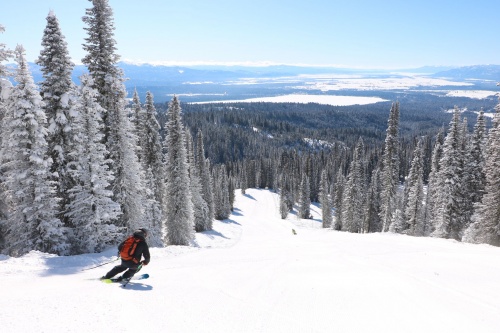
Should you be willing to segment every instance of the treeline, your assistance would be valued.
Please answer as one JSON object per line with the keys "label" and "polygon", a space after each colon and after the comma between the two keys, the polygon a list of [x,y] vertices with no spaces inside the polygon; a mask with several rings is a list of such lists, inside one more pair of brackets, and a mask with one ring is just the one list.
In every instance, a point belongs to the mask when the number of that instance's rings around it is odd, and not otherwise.
{"label": "treeline", "polygon": [[[234,181],[233,188],[245,189],[249,187],[269,188],[278,191],[281,199],[280,212],[284,219],[292,209],[297,209],[300,217],[309,218],[309,202],[320,202],[324,210],[324,226],[351,232],[396,232],[419,236],[432,236],[499,245],[499,214],[500,200],[497,180],[498,167],[498,108],[491,125],[482,110],[476,114],[464,112],[455,107],[453,113],[412,113],[406,116],[399,111],[399,102],[392,105],[388,122],[385,114],[383,136],[381,129],[381,112],[373,110],[366,112],[345,112],[327,106],[291,104],[244,103],[227,105],[187,105],[186,122],[192,130],[203,128],[212,160],[227,164],[227,175]],[[447,119],[448,127],[442,126],[443,117]],[[366,124],[364,128],[356,127],[357,123]],[[478,118],[470,122],[466,116]]]}

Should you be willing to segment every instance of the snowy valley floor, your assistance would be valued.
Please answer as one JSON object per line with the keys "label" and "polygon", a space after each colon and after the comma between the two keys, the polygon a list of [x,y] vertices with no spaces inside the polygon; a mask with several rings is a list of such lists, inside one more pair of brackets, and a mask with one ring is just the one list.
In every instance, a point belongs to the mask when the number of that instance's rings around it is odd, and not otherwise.
{"label": "snowy valley floor", "polygon": [[115,259],[116,250],[112,249],[100,254],[60,257],[33,252],[21,258],[0,257],[0,282],[2,289],[0,300],[1,332],[220,332],[496,332],[500,332],[500,247],[466,244],[444,239],[420,238],[391,234],[353,234],[321,229],[320,209],[312,205],[314,220],[299,220],[293,214],[286,220],[280,220],[278,212],[278,196],[270,191],[250,189],[245,196],[237,191],[235,210],[229,220],[215,222],[213,231],[196,235],[193,247],[152,248],[152,262],[140,272],[151,274],[149,279],[132,283],[124,289],[117,284],[105,284],[95,279],[110,270],[114,263],[88,270],[83,270]]}

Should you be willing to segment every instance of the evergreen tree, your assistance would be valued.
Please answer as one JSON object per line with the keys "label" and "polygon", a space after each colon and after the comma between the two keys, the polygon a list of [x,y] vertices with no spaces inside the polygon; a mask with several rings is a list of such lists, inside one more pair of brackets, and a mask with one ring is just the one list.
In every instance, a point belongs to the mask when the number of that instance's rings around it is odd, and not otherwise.
{"label": "evergreen tree", "polygon": [[377,168],[373,170],[371,180],[370,186],[368,190],[365,218],[365,228],[366,232],[380,232],[382,228],[379,214],[380,212],[380,193],[381,191],[379,179],[380,170]]}
{"label": "evergreen tree", "polygon": [[327,178],[327,173],[324,169],[321,175],[320,196],[320,200],[322,211],[322,228],[328,228],[332,227],[332,208],[331,201],[328,189],[329,189]]}
{"label": "evergreen tree", "polygon": [[[161,237],[161,226],[163,218],[165,205],[165,192],[166,186],[162,147],[160,132],[160,126],[157,120],[157,112],[154,103],[153,95],[148,90],[146,97],[145,109],[138,110],[137,104],[139,104],[138,96],[136,99],[136,112],[139,112],[137,117],[139,118],[137,130],[141,147],[141,163],[146,173],[146,189],[151,192],[148,196],[150,201],[150,211],[145,213],[150,216],[152,227],[155,231],[150,233],[152,238],[153,232],[157,237],[158,241]],[[161,211],[157,212],[158,208]]]}
{"label": "evergreen tree", "polygon": [[98,92],[93,87],[92,77],[85,75],[81,77],[81,85],[78,90],[78,101],[74,104],[71,112],[75,116],[74,137],[70,152],[69,173],[74,180],[73,185],[69,190],[70,200],[66,214],[69,219],[72,230],[72,253],[79,253],[98,252],[119,240],[123,235],[123,230],[115,226],[116,220],[121,213],[120,206],[112,198],[113,194],[108,185],[113,179],[113,174],[108,165],[113,161],[105,158],[108,154],[105,146],[102,142],[103,134],[103,126],[101,116],[104,111],[97,101]]}
{"label": "evergreen tree", "polygon": [[484,169],[486,180],[484,192],[481,203],[476,204],[476,209],[472,219],[473,223],[469,227],[464,235],[463,240],[468,242],[479,243],[485,243],[497,246],[500,246],[500,103],[496,107],[496,112],[493,120],[493,124],[488,134],[488,141]]}
{"label": "evergreen tree", "polygon": [[207,223],[204,230],[212,230],[212,226],[213,220],[215,216],[214,199],[214,192],[213,179],[210,172],[210,163],[209,159],[205,157],[204,145],[203,140],[203,135],[200,129],[197,134],[197,146],[196,144],[197,151],[196,156],[197,170],[199,173],[200,180],[202,187],[202,196],[208,207]]}
{"label": "evergreen tree", "polygon": [[417,236],[422,236],[424,231],[423,225],[424,221],[424,209],[423,202],[424,198],[423,183],[423,158],[422,143],[420,140],[415,149],[409,175],[407,178],[405,186],[408,190],[406,192],[407,197],[405,200],[406,204],[404,208],[404,218],[405,222],[403,230],[406,234]]}
{"label": "evergreen tree", "polygon": [[[3,118],[7,111],[6,108],[6,101],[10,93],[12,86],[11,82],[6,78],[12,74],[3,63],[12,57],[12,51],[6,48],[6,44],[0,43],[0,124],[3,124]],[[0,252],[4,247],[5,239],[4,234],[6,233],[5,229],[4,222],[7,217],[8,209],[7,202],[8,198],[6,197],[5,188],[2,177],[0,177]],[[0,24],[0,34],[4,32],[4,27]],[[2,136],[0,132],[0,148],[2,145]]]}
{"label": "evergreen tree", "polygon": [[298,217],[302,219],[307,219],[311,218],[310,209],[311,202],[310,199],[310,189],[309,178],[305,172],[302,176],[302,178],[299,189],[299,194],[298,199],[299,197],[298,208]]}
{"label": "evergreen tree", "polygon": [[116,42],[113,37],[114,31],[113,13],[108,0],[91,0],[93,7],[86,10],[86,14],[83,18],[88,36],[83,47],[87,54],[81,61],[87,66],[94,83],[94,87],[99,93],[99,103],[106,111],[103,115],[105,137],[104,138],[110,157],[114,161],[111,165],[115,178],[111,185],[114,193],[114,200],[120,204],[123,213],[118,224],[129,229],[135,229],[141,226],[148,227],[143,220],[143,216],[145,204],[144,174],[141,169],[137,155],[137,142],[136,131],[128,116],[126,92],[122,70],[117,66],[119,56],[115,54],[116,48]]}
{"label": "evergreen tree", "polygon": [[163,215],[162,206],[156,199],[154,192],[154,188],[158,187],[158,182],[154,176],[151,168],[147,168],[145,175],[145,192],[146,198],[144,216],[144,221],[148,221],[149,231],[148,242],[150,246],[161,247],[163,244],[163,227],[162,229]]}
{"label": "evergreen tree", "polygon": [[364,144],[362,139],[360,138],[354,152],[353,160],[351,163],[350,170],[343,194],[342,205],[342,230],[350,232],[362,233],[365,232],[364,227],[364,216],[366,181],[364,171]]}
{"label": "evergreen tree", "polygon": [[[113,13],[108,0],[89,0],[92,4],[92,8],[86,9],[86,14],[82,19],[87,26],[83,28],[88,34],[82,47],[87,53],[81,62],[87,66],[88,70],[94,81],[94,87],[99,92],[98,99],[101,106],[106,110],[103,115],[103,119],[105,126],[105,139],[107,143],[110,128],[116,126],[108,119],[108,115],[118,112],[115,104],[114,91],[112,87],[116,78],[122,78],[123,74],[121,70],[117,66],[120,57],[115,53],[116,49],[116,42],[114,38],[114,24]],[[112,148],[108,144],[108,149]]]}
{"label": "evergreen tree", "polygon": [[229,218],[231,212],[229,198],[229,190],[228,179],[224,165],[220,165],[218,168],[214,168],[214,207],[215,219],[219,220],[223,220]]}
{"label": "evergreen tree", "polygon": [[[136,132],[138,149],[137,153],[139,161],[142,162],[144,153],[147,154],[146,150],[147,138],[143,135],[148,132],[144,129],[146,119],[145,110],[142,108],[140,100],[137,90],[135,88],[132,100],[132,107],[133,111],[131,117],[131,121]],[[150,105],[154,109],[154,113],[156,117],[156,111],[153,102],[152,103],[153,98],[152,94],[148,90],[146,97],[147,99],[150,94]],[[158,126],[159,131],[160,126]]]}
{"label": "evergreen tree", "polygon": [[390,225],[393,219],[392,215],[395,208],[396,192],[399,181],[399,102],[397,102],[392,104],[389,117],[384,149],[381,177],[381,184],[382,190],[381,197],[380,216],[382,223],[382,231],[388,231]]}
{"label": "evergreen tree", "polygon": [[246,190],[248,187],[247,182],[247,178],[245,165],[243,165],[243,170],[241,172],[241,192],[244,196],[246,194]]}
{"label": "evergreen tree", "polygon": [[281,186],[279,194],[280,202],[279,211],[280,209],[280,216],[282,219],[286,219],[290,211],[287,200],[288,200],[289,193],[288,195],[288,189],[287,189],[285,176],[282,173],[280,183]]}
{"label": "evergreen tree", "polygon": [[460,160],[461,163],[460,168],[462,172],[461,196],[461,202],[460,206],[461,212],[461,223],[460,239],[463,235],[462,232],[470,225],[472,216],[474,211],[474,206],[475,190],[473,187],[473,182],[475,178],[475,173],[482,174],[482,169],[479,169],[478,165],[474,162],[472,152],[472,136],[469,135],[467,118],[464,117],[461,130],[461,150],[462,152]]}
{"label": "evergreen tree", "polygon": [[334,198],[333,205],[335,209],[335,221],[333,229],[338,231],[342,230],[342,221],[343,223],[342,215],[343,205],[342,207],[343,200],[342,200],[346,183],[346,180],[343,174],[342,168],[339,168],[336,176],[335,193]]}
{"label": "evergreen tree", "polygon": [[208,206],[202,196],[202,187],[200,179],[199,174],[196,169],[196,165],[194,155],[194,147],[191,135],[189,131],[186,131],[186,139],[187,155],[189,174],[191,194],[192,201],[194,212],[194,219],[195,231],[198,232],[205,231],[207,226],[208,214]]}
{"label": "evergreen tree", "polygon": [[126,92],[124,86],[120,79],[115,79],[111,87],[115,93],[115,101],[116,113],[109,115],[116,127],[113,127],[110,132],[110,136],[113,149],[110,156],[113,161],[113,168],[115,179],[112,185],[115,201],[120,204],[122,212],[118,225],[127,228],[127,233],[142,227],[151,228],[150,221],[144,221],[145,196],[146,198],[144,183],[145,175],[137,157],[137,139],[133,125],[128,116],[128,112],[126,108]]}
{"label": "evergreen tree", "polygon": [[443,156],[440,162],[440,169],[439,176],[440,180],[437,201],[437,208],[434,223],[435,229],[432,235],[433,237],[450,238],[460,240],[463,226],[462,213],[461,207],[462,201],[462,176],[463,178],[462,161],[463,152],[462,145],[462,133],[460,123],[460,110],[456,107],[450,124],[450,128],[445,140],[443,148]]}
{"label": "evergreen tree", "polygon": [[21,255],[32,250],[37,250],[45,252],[63,254],[67,253],[68,245],[65,233],[61,221],[56,217],[58,201],[55,194],[55,185],[50,176],[51,161],[47,154],[47,142],[46,117],[43,109],[43,102],[32,77],[25,59],[23,46],[17,46],[16,51],[17,70],[15,79],[18,84],[13,87],[6,106],[7,113],[3,120],[3,144],[1,154],[6,190],[11,210],[6,222],[6,249],[13,256]]}
{"label": "evergreen tree", "polygon": [[466,172],[469,177],[469,186],[468,191],[471,195],[472,204],[480,203],[485,190],[486,176],[484,171],[485,161],[485,149],[487,145],[486,124],[484,113],[482,108],[478,115],[471,141],[470,150],[471,158],[467,168]]}
{"label": "evergreen tree", "polygon": [[186,141],[185,133],[182,121],[182,116],[180,104],[175,95],[170,104],[167,112],[168,120],[166,126],[167,135],[165,141],[165,147],[167,151],[165,166],[167,182],[166,189],[166,211],[164,223],[165,229],[165,243],[168,245],[189,245],[189,243],[194,237],[194,215],[190,189],[189,172],[189,168],[187,160]]}
{"label": "evergreen tree", "polygon": [[66,210],[69,200],[67,189],[71,186],[71,179],[67,173],[68,155],[73,133],[72,126],[72,117],[70,113],[70,105],[68,101],[74,93],[75,88],[71,78],[72,71],[74,66],[70,59],[65,38],[60,29],[58,20],[55,14],[51,10],[46,18],[47,23],[42,40],[42,50],[36,62],[40,66],[44,80],[41,84],[41,93],[44,103],[44,109],[48,122],[48,134],[47,138],[48,146],[48,152],[52,159],[51,173],[55,175],[57,196],[60,200],[60,219],[64,219],[63,212]]}
{"label": "evergreen tree", "polygon": [[437,135],[432,152],[431,167],[431,171],[429,175],[428,187],[426,196],[424,224],[423,229],[423,235],[428,236],[434,231],[434,227],[433,222],[434,222],[437,209],[437,202],[439,190],[440,182],[439,174],[440,168],[440,161],[442,157],[443,152],[444,134],[444,130],[445,129],[441,128]]}
{"label": "evergreen tree", "polygon": [[230,212],[232,212],[234,208],[235,194],[234,176],[233,176],[231,172],[230,175],[228,177],[228,195]]}

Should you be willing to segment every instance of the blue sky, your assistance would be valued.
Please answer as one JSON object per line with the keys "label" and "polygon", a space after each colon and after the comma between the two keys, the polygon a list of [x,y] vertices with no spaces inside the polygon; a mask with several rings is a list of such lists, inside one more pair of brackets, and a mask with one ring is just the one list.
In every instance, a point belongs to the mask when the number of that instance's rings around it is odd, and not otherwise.
{"label": "blue sky", "polygon": [[[311,0],[307,1],[265,0],[240,1],[236,0],[109,0],[114,12],[118,53],[123,60],[150,62],[191,63],[264,63],[323,65],[369,68],[408,68],[429,65],[451,65],[500,64],[499,21],[500,1],[496,0],[378,0]],[[71,56],[78,64],[84,55],[81,45],[84,41],[85,33],[81,18],[91,3],[86,0],[2,0],[0,6],[0,23],[7,29],[0,37],[0,42],[12,48],[22,43],[27,51],[28,60],[33,60],[39,55],[42,36],[48,12],[52,9],[57,16],[69,47]]]}

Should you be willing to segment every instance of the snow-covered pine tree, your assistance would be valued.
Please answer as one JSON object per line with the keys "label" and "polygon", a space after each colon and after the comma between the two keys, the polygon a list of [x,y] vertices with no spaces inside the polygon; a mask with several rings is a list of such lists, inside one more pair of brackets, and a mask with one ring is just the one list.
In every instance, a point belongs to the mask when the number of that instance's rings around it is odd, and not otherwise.
{"label": "snow-covered pine tree", "polygon": [[[6,113],[6,106],[5,104],[12,87],[12,83],[6,78],[12,74],[3,63],[12,57],[12,51],[8,49],[4,43],[0,43],[0,127],[3,122],[3,118]],[[7,198],[6,197],[5,188],[2,183],[3,181],[0,177],[0,251],[4,248],[5,239],[4,235],[5,233],[4,222],[7,216],[8,208],[6,202]],[[4,27],[0,24],[0,34],[5,31]],[[0,132],[0,148],[2,144],[2,135]]]}
{"label": "snow-covered pine tree", "polygon": [[218,167],[214,168],[213,172],[214,174],[214,201],[215,219],[220,220],[228,219],[231,213],[229,198],[229,193],[228,178],[225,165],[221,165]]}
{"label": "snow-covered pine tree", "polygon": [[114,92],[114,104],[116,112],[108,114],[110,121],[117,127],[112,127],[109,132],[110,136],[110,141],[108,141],[114,149],[110,152],[110,156],[113,161],[113,168],[115,179],[112,185],[112,189],[114,194],[114,200],[121,205],[122,214],[119,219],[118,226],[122,226],[127,228],[127,232],[133,231],[141,227],[151,228],[150,221],[144,220],[144,211],[146,194],[144,184],[145,175],[137,156],[137,139],[134,127],[128,115],[125,86],[120,78],[115,78],[110,86]]}
{"label": "snow-covered pine tree", "polygon": [[167,245],[188,245],[194,236],[194,214],[191,196],[189,176],[189,169],[187,160],[186,141],[185,133],[182,121],[182,116],[180,104],[175,95],[169,105],[167,112],[168,119],[165,127],[167,134],[165,141],[165,146],[167,153],[165,164],[167,182],[166,189],[166,213],[164,217],[165,234],[164,240]]}
{"label": "snow-covered pine tree", "polygon": [[[152,211],[146,213],[145,220],[150,219],[150,223],[152,228],[151,236],[152,238],[154,233],[158,240],[162,238],[162,232],[161,227],[164,213],[165,203],[165,190],[166,186],[165,179],[165,170],[163,162],[163,156],[160,132],[160,126],[157,120],[157,112],[154,103],[154,96],[148,91],[146,94],[146,101],[144,110],[136,110],[139,114],[139,126],[137,130],[141,147],[141,163],[146,171],[146,189],[151,192],[148,196],[150,201],[149,207]],[[161,215],[156,212],[158,206],[160,210]],[[138,96],[137,100],[136,107],[138,102]]]}
{"label": "snow-covered pine tree", "polygon": [[488,134],[488,139],[484,169],[486,180],[484,193],[481,203],[476,204],[476,208],[472,220],[473,222],[466,231],[463,238],[464,241],[476,243],[485,243],[497,246],[500,246],[500,103],[496,107],[496,112],[493,120],[493,124]]}
{"label": "snow-covered pine tree", "polygon": [[128,114],[123,72],[117,65],[119,57],[116,53],[116,42],[113,35],[114,28],[113,13],[108,0],[91,0],[93,7],[86,10],[86,14],[83,18],[88,36],[83,47],[87,54],[82,60],[94,80],[94,87],[99,93],[99,103],[107,112],[103,114],[105,141],[112,162],[111,166],[116,179],[111,183],[114,196],[114,200],[120,204],[123,213],[118,224],[132,230],[142,226],[148,227],[147,222],[143,220],[143,215],[145,203],[144,175],[138,161],[137,152],[137,144],[136,130],[130,121]]}
{"label": "snow-covered pine tree", "polygon": [[424,201],[423,180],[423,159],[422,142],[419,141],[414,151],[410,171],[408,177],[407,176],[405,187],[409,190],[405,191],[407,198],[405,199],[406,205],[404,208],[404,223],[402,232],[410,235],[419,236],[423,235],[424,212],[423,199]]}
{"label": "snow-covered pine tree", "polygon": [[40,55],[36,61],[42,71],[44,80],[41,84],[40,90],[44,103],[44,109],[48,122],[48,134],[47,138],[48,152],[53,162],[50,172],[54,175],[57,196],[60,200],[60,218],[64,221],[64,212],[69,202],[68,189],[71,185],[71,180],[67,172],[68,150],[72,140],[72,117],[70,113],[70,105],[68,101],[74,94],[75,87],[72,81],[71,76],[74,65],[71,61],[64,36],[61,31],[58,20],[54,12],[50,11],[46,19],[47,23],[42,40],[42,49]]}
{"label": "snow-covered pine tree", "polygon": [[289,192],[288,194],[289,191],[286,184],[286,176],[283,174],[281,174],[279,184],[280,182],[280,189],[279,193],[280,203],[279,209],[280,211],[280,215],[282,219],[286,219],[290,210],[289,207],[287,200],[288,200]]}
{"label": "snow-covered pine tree", "polygon": [[113,13],[108,0],[89,0],[92,4],[92,8],[86,9],[86,14],[82,19],[87,26],[83,28],[88,34],[82,47],[87,53],[81,62],[87,66],[88,70],[94,81],[94,87],[99,93],[98,98],[99,104],[107,111],[102,115],[105,127],[105,139],[108,149],[114,148],[107,143],[110,128],[116,127],[108,117],[117,112],[116,100],[113,96],[115,92],[112,86],[117,78],[123,78],[122,70],[116,67],[120,57],[115,53],[116,49],[116,42],[114,38],[114,24]]}
{"label": "snow-covered pine tree", "polygon": [[248,188],[247,181],[246,168],[244,164],[242,167],[242,169],[240,174],[241,180],[240,178],[241,188],[241,192],[244,196],[246,193],[246,189]]}
{"label": "snow-covered pine tree", "polygon": [[310,185],[310,201],[315,201],[315,202],[319,201],[319,190],[321,174],[320,173],[318,163],[313,162],[314,157],[310,155],[306,157],[305,169],[304,171],[308,177]]}
{"label": "snow-covered pine tree", "polygon": [[196,165],[194,155],[194,147],[191,135],[189,131],[186,131],[186,139],[187,155],[188,169],[190,182],[191,196],[193,206],[195,231],[197,232],[206,231],[208,215],[208,206],[202,196],[202,187],[199,175],[196,169]]}
{"label": "snow-covered pine tree", "polygon": [[101,116],[105,111],[97,101],[98,93],[93,87],[92,77],[84,74],[80,79],[81,85],[78,89],[78,100],[74,105],[71,111],[75,119],[74,134],[74,140],[71,146],[70,154],[69,172],[75,181],[73,185],[68,191],[70,195],[70,203],[66,212],[72,228],[72,253],[87,253],[98,252],[122,238],[124,232],[123,228],[116,227],[114,223],[121,213],[120,206],[112,198],[113,194],[108,185],[113,179],[113,174],[108,165],[113,161],[105,158],[108,154],[106,147],[102,142],[103,136],[103,126]]}
{"label": "snow-covered pine tree", "polygon": [[443,156],[440,162],[440,170],[439,174],[440,180],[439,189],[436,203],[437,207],[434,224],[435,229],[432,235],[433,237],[450,238],[460,240],[462,236],[462,231],[463,225],[461,205],[463,200],[462,193],[463,161],[462,130],[460,122],[460,110],[455,106],[454,114],[450,124],[450,128],[444,142],[443,151]]}
{"label": "snow-covered pine tree", "polygon": [[[137,152],[138,158],[141,163],[143,162],[143,155],[146,154],[145,147],[147,143],[147,139],[143,136],[146,131],[144,128],[145,124],[145,110],[142,108],[140,100],[137,90],[138,89],[134,89],[134,92],[132,100],[132,110],[131,121],[136,132],[137,140]],[[151,94],[148,91],[147,94]],[[154,103],[152,108],[154,109]],[[156,114],[156,110],[154,110],[155,114]],[[152,94],[151,97],[152,100]]]}
{"label": "snow-covered pine tree", "polygon": [[461,148],[462,152],[461,159],[462,181],[460,194],[461,198],[461,206],[460,204],[461,212],[461,232],[460,239],[462,238],[463,232],[467,229],[471,222],[471,220],[474,210],[474,190],[472,187],[473,180],[477,171],[480,175],[483,171],[476,168],[475,162],[473,162],[472,149],[472,135],[469,135],[467,118],[464,118],[461,129]]}
{"label": "snow-covered pine tree", "polygon": [[485,190],[486,176],[484,171],[485,161],[485,151],[487,146],[486,123],[483,109],[481,109],[477,117],[476,123],[474,127],[474,131],[471,139],[470,150],[471,157],[469,163],[466,167],[467,168],[466,172],[469,178],[469,186],[468,191],[471,195],[472,204],[480,203]]}
{"label": "snow-covered pine tree", "polygon": [[364,168],[364,142],[360,137],[355,149],[353,159],[350,166],[350,170],[343,194],[342,209],[342,230],[350,232],[360,233],[367,232],[364,229],[364,210],[366,198],[365,192],[366,190],[366,180]]}
{"label": "snow-covered pine tree", "polygon": [[24,54],[24,48],[18,44],[15,52],[17,64],[16,78],[17,85],[13,87],[7,102],[6,109],[7,113],[3,120],[3,144],[1,153],[2,167],[7,196],[10,200],[10,213],[6,222],[6,249],[12,256],[19,256],[31,250],[37,250],[51,253],[66,254],[68,249],[66,234],[61,221],[57,217],[57,201],[54,184],[50,174],[51,160],[47,154],[47,142],[46,117],[42,108],[43,102],[31,75]]}
{"label": "snow-covered pine tree", "polygon": [[333,227],[333,229],[338,231],[342,230],[342,221],[343,223],[342,214],[342,204],[343,200],[342,200],[346,183],[346,180],[343,173],[342,168],[339,168],[337,172],[335,186],[333,205],[335,209],[335,221]]}
{"label": "snow-covered pine tree", "polygon": [[399,181],[399,102],[397,102],[392,104],[388,121],[388,127],[386,131],[386,136],[382,163],[381,180],[381,186],[382,190],[381,197],[380,216],[382,223],[382,231],[388,231],[393,219],[393,214],[395,209],[396,191]]}
{"label": "snow-covered pine tree", "polygon": [[255,165],[255,169],[254,167],[255,173],[255,187],[257,188],[261,188],[262,170],[261,160],[256,160],[254,161]]}
{"label": "snow-covered pine tree", "polygon": [[381,232],[381,225],[379,213],[380,213],[380,194],[381,190],[379,181],[380,169],[376,167],[372,172],[371,181],[367,193],[367,197],[365,219],[365,228],[366,232]]}
{"label": "snow-covered pine tree", "polygon": [[307,219],[311,218],[310,209],[311,202],[310,197],[310,187],[309,178],[306,173],[303,173],[301,182],[299,187],[298,217],[302,219]]}
{"label": "snow-covered pine tree", "polygon": [[322,228],[332,228],[332,208],[330,196],[329,191],[329,185],[327,179],[327,173],[324,169],[321,174],[320,188],[320,192],[319,196],[322,210]]}
{"label": "snow-covered pine tree", "polygon": [[162,205],[156,200],[155,195],[153,189],[157,187],[158,183],[152,172],[152,168],[148,168],[145,173],[145,192],[146,198],[144,210],[144,221],[148,221],[145,224],[149,225],[149,231],[148,242],[150,246],[161,247],[163,246],[163,229],[162,225],[163,221],[163,214]]}
{"label": "snow-covered pine tree", "polygon": [[437,209],[437,202],[440,183],[439,173],[440,169],[440,162],[443,153],[444,135],[444,128],[441,128],[437,135],[432,152],[431,165],[431,171],[429,175],[428,185],[425,203],[425,211],[423,231],[423,236],[429,236],[434,230],[434,222]]}
{"label": "snow-covered pine tree", "polygon": [[231,171],[228,177],[228,196],[229,206],[230,212],[232,212],[234,208],[235,194],[235,182],[234,177]]}
{"label": "snow-covered pine tree", "polygon": [[202,187],[202,196],[207,204],[208,208],[208,212],[206,230],[212,230],[213,219],[215,215],[214,200],[214,190],[213,179],[210,170],[210,160],[205,157],[204,144],[203,139],[203,135],[200,129],[197,134],[196,155],[195,157],[197,165],[197,170],[199,174],[200,180]]}

